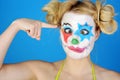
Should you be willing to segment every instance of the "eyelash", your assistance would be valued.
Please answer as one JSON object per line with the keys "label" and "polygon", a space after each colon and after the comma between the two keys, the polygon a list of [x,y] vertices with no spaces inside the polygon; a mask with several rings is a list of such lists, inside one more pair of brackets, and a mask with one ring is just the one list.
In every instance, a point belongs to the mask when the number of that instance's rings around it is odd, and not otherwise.
{"label": "eyelash", "polygon": [[72,29],[70,28],[64,28],[64,32],[68,34],[71,34],[72,33]]}

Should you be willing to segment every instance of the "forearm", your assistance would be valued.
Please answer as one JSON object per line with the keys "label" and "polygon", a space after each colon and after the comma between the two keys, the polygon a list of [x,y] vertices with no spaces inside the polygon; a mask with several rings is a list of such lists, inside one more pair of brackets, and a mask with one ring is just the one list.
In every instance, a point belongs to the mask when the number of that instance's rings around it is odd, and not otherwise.
{"label": "forearm", "polygon": [[1,69],[4,59],[4,58],[9,47],[12,41],[16,34],[19,30],[17,27],[17,24],[16,26],[14,22],[13,24],[12,24],[8,27],[9,28],[5,30],[7,31],[4,31],[0,37],[0,67]]}

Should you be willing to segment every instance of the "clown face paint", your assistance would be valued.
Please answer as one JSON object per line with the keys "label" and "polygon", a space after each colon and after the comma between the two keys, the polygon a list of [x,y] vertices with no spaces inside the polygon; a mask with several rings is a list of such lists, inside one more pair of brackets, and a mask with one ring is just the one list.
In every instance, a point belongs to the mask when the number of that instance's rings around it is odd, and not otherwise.
{"label": "clown face paint", "polygon": [[61,34],[62,45],[64,49],[68,56],[72,57],[70,58],[79,59],[84,58],[88,56],[92,50],[94,45],[95,39],[95,25],[94,21],[92,17],[88,15],[82,15],[71,12],[68,12],[64,14],[62,21],[61,32],[60,30]]}

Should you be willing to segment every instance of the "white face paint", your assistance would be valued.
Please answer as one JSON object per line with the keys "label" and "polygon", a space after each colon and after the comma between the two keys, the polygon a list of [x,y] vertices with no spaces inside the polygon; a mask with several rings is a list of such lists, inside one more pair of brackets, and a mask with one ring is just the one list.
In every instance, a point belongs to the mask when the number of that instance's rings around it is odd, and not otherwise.
{"label": "white face paint", "polygon": [[95,25],[94,21],[92,17],[88,15],[82,15],[71,12],[68,12],[64,14],[62,21],[61,32],[60,30],[61,34],[61,38],[63,47],[68,56],[69,56],[74,59],[79,59],[84,58],[88,56],[92,50],[94,46],[95,38]]}

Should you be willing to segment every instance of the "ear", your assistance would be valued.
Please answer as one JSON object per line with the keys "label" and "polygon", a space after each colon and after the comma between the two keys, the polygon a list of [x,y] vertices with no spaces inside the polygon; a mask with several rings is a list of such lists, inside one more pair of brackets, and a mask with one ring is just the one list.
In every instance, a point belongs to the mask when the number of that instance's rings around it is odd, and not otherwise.
{"label": "ear", "polygon": [[97,40],[99,38],[101,30],[100,32],[100,29],[98,29],[95,34],[95,40]]}

